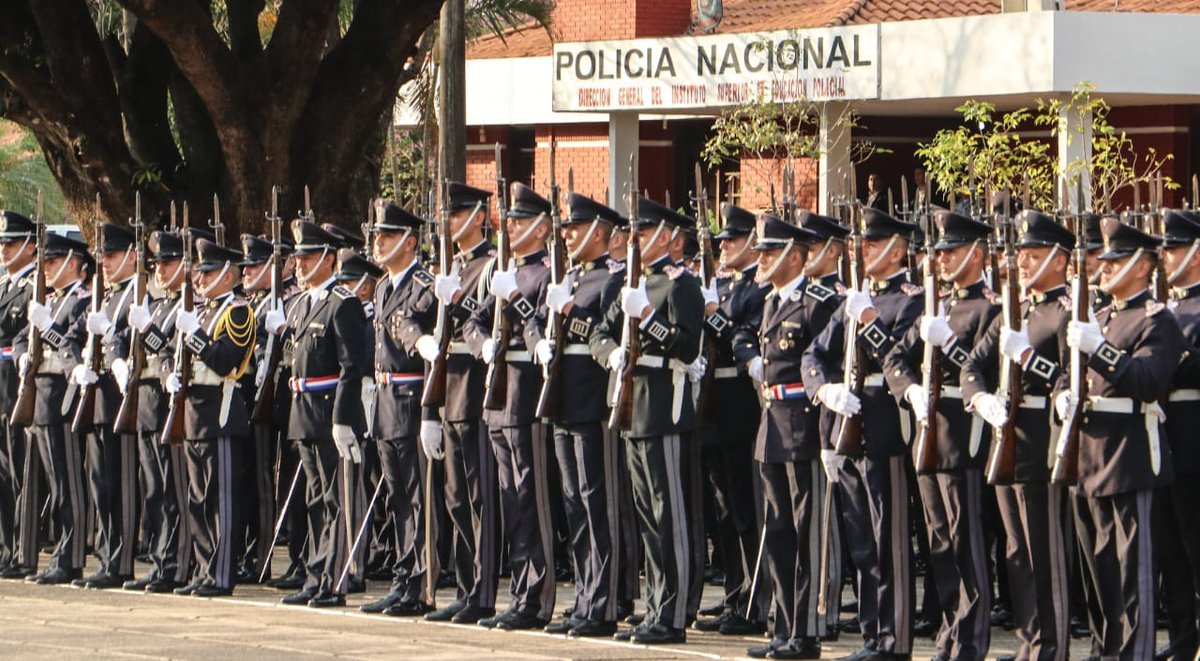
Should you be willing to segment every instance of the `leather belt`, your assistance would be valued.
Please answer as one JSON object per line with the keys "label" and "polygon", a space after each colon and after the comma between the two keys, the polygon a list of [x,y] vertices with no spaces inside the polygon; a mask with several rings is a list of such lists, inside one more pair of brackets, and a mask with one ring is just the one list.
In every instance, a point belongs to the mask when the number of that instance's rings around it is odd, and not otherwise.
{"label": "leather belt", "polygon": [[1026,395],[1022,397],[1019,407],[1023,409],[1028,409],[1045,410],[1048,403],[1048,398],[1045,396],[1040,396]]}
{"label": "leather belt", "polygon": [[1200,401],[1200,389],[1178,389],[1169,394],[1169,402],[1177,402]]}
{"label": "leather belt", "polygon": [[424,381],[424,376],[423,372],[407,373],[391,372],[375,371],[375,382],[380,385],[410,385],[420,383]]}
{"label": "leather belt", "polygon": [[1159,433],[1159,423],[1165,420],[1165,413],[1158,402],[1145,403],[1124,397],[1109,397],[1093,396],[1088,398],[1088,405],[1093,412],[1131,414],[1139,411],[1143,413],[1144,423],[1148,439],[1151,469],[1155,475],[1159,474],[1161,467],[1161,441]]}
{"label": "leather belt", "polygon": [[448,354],[469,354],[470,352],[466,342],[458,341],[451,341],[448,346]]}
{"label": "leather belt", "polygon": [[947,385],[941,387],[941,396],[944,397],[954,399],[961,399],[964,397],[960,386]]}
{"label": "leather belt", "polygon": [[735,367],[718,367],[714,369],[714,378],[719,379],[737,378],[742,372],[738,367],[734,366]]}
{"label": "leather belt", "polygon": [[672,381],[673,395],[671,409],[673,422],[677,423],[681,418],[684,389],[687,379],[687,367],[681,360],[664,356],[642,355],[637,358],[636,365],[658,369],[669,368],[672,373]]}
{"label": "leather belt", "polygon": [[192,373],[190,378],[189,385],[201,385],[218,386],[223,385],[226,379],[216,373],[201,362],[195,361],[192,367]]}
{"label": "leather belt", "polygon": [[505,354],[505,358],[507,362],[518,363],[528,363],[532,361],[532,356],[530,352],[526,350],[508,350]]}
{"label": "leather belt", "polygon": [[881,387],[884,385],[884,381],[882,373],[875,373],[873,374],[869,374],[864,377],[863,386],[866,387]]}
{"label": "leather belt", "polygon": [[158,377],[158,373],[161,362],[161,357],[158,355],[147,355],[145,364],[139,378],[140,380],[155,379]]}
{"label": "leather belt", "polygon": [[289,387],[294,393],[313,392],[335,389],[339,382],[339,375],[328,375],[330,376],[314,377],[307,378],[293,377],[288,380]]}
{"label": "leather belt", "polygon": [[590,356],[590,349],[589,345],[580,343],[572,343],[564,346],[563,351],[563,355],[586,355]]}

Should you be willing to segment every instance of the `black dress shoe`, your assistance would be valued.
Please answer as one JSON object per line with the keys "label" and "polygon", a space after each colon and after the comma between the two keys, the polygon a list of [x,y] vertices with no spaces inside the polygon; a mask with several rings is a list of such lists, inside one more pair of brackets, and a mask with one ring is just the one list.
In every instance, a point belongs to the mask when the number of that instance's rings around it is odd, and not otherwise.
{"label": "black dress shoe", "polygon": [[173,590],[174,594],[185,596],[190,596],[203,585],[202,580],[197,580],[184,586],[178,587]]}
{"label": "black dress shoe", "polygon": [[395,617],[418,617],[430,612],[432,608],[424,602],[417,600],[410,601],[406,600],[395,604],[383,611],[384,614]]}
{"label": "black dress shoe", "polygon": [[633,613],[633,607],[634,605],[632,600],[619,600],[617,604],[615,619],[615,621],[623,621]]}
{"label": "black dress shoe", "polygon": [[566,634],[580,622],[568,616],[556,621],[552,622],[546,625],[543,630],[545,633],[556,634]]}
{"label": "black dress shoe", "polygon": [[686,635],[685,630],[672,628],[657,624],[653,624],[641,631],[634,634],[631,639],[634,643],[646,645],[679,644],[686,642]]}
{"label": "black dress shoe", "polygon": [[366,590],[366,581],[362,579],[356,579],[352,578],[346,581],[346,594],[353,594],[364,593]]}
{"label": "black dress shoe", "polygon": [[692,624],[692,628],[699,631],[712,632],[720,631],[721,626],[732,618],[739,617],[731,611],[725,611],[718,615],[717,617],[698,619]]}
{"label": "black dress shoe", "polygon": [[929,638],[933,637],[937,632],[937,628],[932,621],[924,619],[918,619],[912,626],[914,637]]}
{"label": "black dress shoe", "polygon": [[616,631],[616,623],[591,620],[577,620],[575,625],[569,630],[567,635],[574,638],[593,637],[605,637],[612,636]]}
{"label": "black dress shoe", "polygon": [[311,608],[319,608],[340,607],[345,606],[345,595],[332,593],[333,592],[321,592],[312,597],[306,604]]}
{"label": "black dress shoe", "polygon": [[767,658],[776,659],[819,659],[821,655],[821,646],[816,638],[795,638],[788,641],[783,645],[777,647],[769,652]]}
{"label": "black dress shoe", "polygon": [[304,605],[317,595],[317,588],[307,588],[286,596],[280,600],[282,604],[291,605]]}
{"label": "black dress shoe", "polygon": [[1171,642],[1157,650],[1154,657],[1155,661],[1159,661],[1192,660],[1197,658],[1197,647],[1198,639],[1197,635],[1193,634]]}
{"label": "black dress shoe", "polygon": [[626,623],[635,627],[640,626],[645,620],[645,613],[635,614],[632,613],[624,618],[624,620]]}
{"label": "black dress shoe", "polygon": [[766,631],[766,622],[754,622],[735,614],[731,614],[729,618],[719,626],[718,631],[720,634],[730,636],[743,636],[761,634]]}
{"label": "black dress shoe", "polygon": [[206,597],[210,598],[217,597],[231,596],[233,592],[231,588],[222,588],[212,585],[200,585],[191,595],[195,597]]}
{"label": "black dress shoe", "polygon": [[360,606],[358,610],[368,613],[382,613],[394,605],[403,601],[403,595],[396,592],[389,592],[380,599]]}
{"label": "black dress shoe", "polygon": [[706,617],[716,617],[722,615],[726,609],[723,602],[719,602],[716,604],[702,608],[698,611],[698,615]]}
{"label": "black dress shoe", "polygon": [[133,591],[144,591],[148,585],[155,580],[151,575],[146,575],[139,579],[125,581],[122,585],[122,589]]}
{"label": "black dress shoe", "polygon": [[233,576],[233,583],[236,585],[253,584],[258,582],[258,573],[253,571],[252,568],[243,566],[237,570]]}
{"label": "black dress shoe", "polygon": [[104,574],[101,576],[86,582],[85,587],[89,589],[109,589],[120,588],[129,577]]}
{"label": "black dress shoe", "polygon": [[847,600],[842,603],[840,609],[840,613],[857,613],[858,609],[858,600]]}
{"label": "black dress shoe", "polygon": [[496,612],[494,608],[486,608],[479,606],[467,606],[461,610],[451,618],[451,622],[463,624],[476,624],[483,620],[495,616]]}
{"label": "black dress shoe", "polygon": [[648,624],[643,623],[628,629],[619,631],[613,634],[613,640],[624,642],[629,642],[632,640],[633,636],[649,627]]}
{"label": "black dress shoe", "polygon": [[145,589],[145,592],[154,594],[171,593],[181,585],[177,582],[172,580],[160,579],[148,584]]}
{"label": "black dress shoe", "polygon": [[747,649],[747,657],[758,659],[768,658],[768,655],[775,649],[784,645],[788,642],[780,638],[773,638],[770,642],[763,646],[751,648]]}
{"label": "black dress shoe", "polygon": [[[494,628],[504,619],[516,614],[515,606],[510,606],[503,611],[484,617],[475,619],[475,623],[486,628]],[[467,621],[466,616],[462,620]]]}
{"label": "black dress shoe", "polygon": [[836,661],[866,661],[877,657],[877,651],[872,648],[864,647],[849,655],[837,658]]}
{"label": "black dress shoe", "polygon": [[0,571],[0,579],[22,580],[36,573],[35,569],[22,566],[17,564],[13,564]]}
{"label": "black dress shoe", "polygon": [[1069,630],[1070,636],[1074,639],[1080,639],[1090,637],[1091,633],[1090,627],[1081,618],[1077,617],[1071,617],[1069,623]]}
{"label": "black dress shoe", "polygon": [[451,621],[454,616],[465,608],[465,604],[460,601],[455,601],[440,609],[435,610],[425,615],[424,619],[430,621]]}
{"label": "black dress shoe", "polygon": [[266,584],[269,587],[280,590],[293,591],[302,589],[306,578],[304,574],[287,575],[274,579],[268,580]]}
{"label": "black dress shoe", "polygon": [[1016,661],[1016,654],[1002,654],[995,657],[995,661]]}
{"label": "black dress shoe", "polygon": [[81,576],[82,570],[78,568],[72,569],[68,569],[59,567],[47,571],[41,574],[37,578],[36,583],[42,585],[58,585],[70,583]]}
{"label": "black dress shoe", "polygon": [[519,613],[514,613],[498,622],[495,628],[502,630],[509,631],[541,629],[548,623],[547,619],[539,617],[535,614]]}

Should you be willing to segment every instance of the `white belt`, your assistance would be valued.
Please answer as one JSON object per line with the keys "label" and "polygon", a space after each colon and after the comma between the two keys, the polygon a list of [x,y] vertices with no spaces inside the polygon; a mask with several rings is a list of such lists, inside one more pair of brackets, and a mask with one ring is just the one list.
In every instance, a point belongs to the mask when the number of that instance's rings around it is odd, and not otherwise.
{"label": "white belt", "polygon": [[863,384],[864,387],[881,387],[884,385],[884,381],[882,373],[875,373],[873,374],[869,374],[864,377]]}
{"label": "white belt", "polygon": [[1047,406],[1048,400],[1046,396],[1037,396],[1027,395],[1022,397],[1019,407],[1023,409],[1031,409],[1044,410]]}
{"label": "white belt", "polygon": [[143,380],[157,378],[161,361],[161,357],[158,355],[147,355],[145,364],[139,378]]}
{"label": "white belt", "polygon": [[48,351],[44,353],[42,361],[38,367],[37,373],[42,374],[66,374],[65,362],[57,351]]}
{"label": "white belt", "polygon": [[448,354],[470,354],[469,348],[466,342],[458,341],[453,341],[449,343],[448,350]]}
{"label": "white belt", "polygon": [[741,373],[738,367],[719,367],[714,369],[714,378],[719,379],[737,378]]}
{"label": "white belt", "polygon": [[964,397],[960,386],[947,385],[942,387],[940,396],[953,399],[961,399]]}
{"label": "white belt", "polygon": [[1095,396],[1087,398],[1091,410],[1095,412],[1128,414],[1136,412],[1140,406],[1143,413],[1145,427],[1148,437],[1151,468],[1155,475],[1159,474],[1161,467],[1161,444],[1159,432],[1159,425],[1166,417],[1162,408],[1157,402],[1145,403],[1128,398],[1120,397],[1104,397]]}
{"label": "white belt", "polygon": [[668,367],[673,370],[678,371],[682,371],[686,370],[686,365],[677,359],[663,356],[645,355],[640,355],[637,360],[637,365],[654,368],[661,368]]}
{"label": "white belt", "polygon": [[202,362],[194,361],[192,368],[192,373],[189,385],[197,385],[218,386],[222,385],[227,381],[234,381],[217,374]]}
{"label": "white belt", "polygon": [[680,360],[663,356],[640,355],[636,361],[636,365],[654,368],[661,368],[668,367],[672,372],[673,397],[672,402],[672,419],[676,424],[681,417],[684,392],[687,376],[686,365]]}
{"label": "white belt", "polygon": [[523,362],[527,363],[532,361],[532,356],[530,352],[526,350],[519,350],[517,351],[509,350],[504,354],[506,361],[510,362],[519,363]]}
{"label": "white belt", "polygon": [[589,345],[580,343],[566,344],[563,349],[563,355],[585,355],[590,356],[590,349]]}
{"label": "white belt", "polygon": [[1182,389],[1172,392],[1169,396],[1169,402],[1176,402],[1200,401],[1200,389]]}

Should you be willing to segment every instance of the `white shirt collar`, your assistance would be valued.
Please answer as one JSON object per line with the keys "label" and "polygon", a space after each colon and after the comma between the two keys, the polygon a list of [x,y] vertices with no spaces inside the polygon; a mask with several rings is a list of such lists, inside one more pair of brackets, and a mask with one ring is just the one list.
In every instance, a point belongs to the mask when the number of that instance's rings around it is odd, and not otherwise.
{"label": "white shirt collar", "polygon": [[400,283],[407,274],[416,266],[418,260],[414,259],[400,272],[390,278],[391,283],[393,290],[399,287]]}
{"label": "white shirt collar", "polygon": [[781,301],[786,300],[791,297],[792,294],[801,287],[804,282],[806,275],[801,274],[781,288],[777,289],[775,293],[778,295]]}
{"label": "white shirt collar", "polygon": [[14,282],[18,281],[22,277],[33,269],[35,264],[34,262],[30,262],[24,266],[15,273],[8,276],[9,281]]}
{"label": "white shirt collar", "polygon": [[330,288],[336,281],[336,277],[332,276],[319,286],[309,289],[308,295],[314,299],[318,299],[321,293]]}

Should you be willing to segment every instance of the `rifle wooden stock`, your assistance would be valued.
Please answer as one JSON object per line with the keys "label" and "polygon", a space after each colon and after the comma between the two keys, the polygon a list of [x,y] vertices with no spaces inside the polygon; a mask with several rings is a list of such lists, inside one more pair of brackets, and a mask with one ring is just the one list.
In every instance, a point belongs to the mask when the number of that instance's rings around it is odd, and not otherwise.
{"label": "rifle wooden stock", "polygon": [[[1005,424],[993,430],[993,446],[985,474],[989,485],[1009,485],[1015,480],[1016,454],[1016,419],[1019,414],[1022,395],[1020,368],[1018,364],[1001,356],[999,376],[999,391],[1005,402],[1008,418]],[[1013,330],[1020,330],[1021,324],[1019,285],[1012,235],[1005,237],[1004,246],[1005,263],[1004,267],[1005,279],[1002,295],[1002,314],[1004,326]],[[1007,233],[1012,225],[1007,225],[1000,230]]]}
{"label": "rifle wooden stock", "polygon": [[[866,374],[867,354],[857,343],[858,327],[857,321],[851,319],[846,322],[844,344],[843,383],[852,394],[861,398]],[[833,446],[838,454],[856,456],[863,453],[863,422],[861,414],[857,415],[840,416],[840,422]],[[848,261],[849,282],[851,289],[860,289],[863,281],[864,266],[862,252],[862,238],[855,216],[854,200],[850,200],[847,211],[853,234],[852,238],[853,254],[846,257]]]}
{"label": "rifle wooden stock", "polygon": [[[625,350],[625,362],[618,377],[613,395],[613,407],[610,415],[609,424],[610,429],[628,431],[632,428],[633,408],[633,375],[641,351],[640,342],[640,324],[637,318],[626,316],[623,330],[622,345]],[[630,230],[627,254],[627,271],[626,284],[630,287],[638,287],[642,265],[640,245],[637,239],[637,232]]]}
{"label": "rifle wooden stock", "polygon": [[[493,313],[493,324],[491,336],[495,344],[495,353],[486,371],[484,407],[488,410],[502,410],[506,404],[508,385],[507,362],[507,351],[512,338],[512,322],[504,310],[506,302],[496,297]],[[508,224],[506,198],[506,182],[500,174],[500,149],[497,143],[496,152],[497,178],[497,197],[499,230],[497,240],[497,250],[493,273],[497,270],[507,269],[511,255],[508,233]]]}
{"label": "rifle wooden stock", "polygon": [[[266,367],[265,376],[262,382],[257,388],[251,414],[251,421],[257,423],[267,423],[273,419],[277,388],[277,377],[282,360],[281,338],[267,329],[268,335],[264,351],[263,360]],[[284,288],[283,281],[283,259],[281,242],[282,220],[278,213],[278,186],[272,186],[271,214],[267,217],[271,225],[272,239],[271,274],[271,305],[280,306]]]}
{"label": "rifle wooden stock", "polygon": [[[923,386],[928,397],[927,415],[924,421],[919,422],[916,433],[914,466],[917,473],[922,474],[930,472],[936,468],[938,456],[937,449],[938,438],[937,409],[942,386],[941,355],[939,348],[928,342],[924,342],[922,365]],[[934,251],[930,248],[926,252],[923,277],[924,281],[925,315],[930,318],[939,314],[939,285],[936,269],[936,262],[933,256]],[[926,235],[931,245],[933,240],[933,225],[930,221]]]}
{"label": "rifle wooden stock", "polygon": [[[711,230],[708,218],[707,194],[704,186],[700,164],[696,163],[695,168],[696,206],[697,213],[700,272],[701,286],[708,287],[712,285],[715,272],[715,265],[713,257]],[[697,419],[702,423],[713,423],[717,416],[717,409],[713,395],[716,365],[719,358],[717,340],[710,332],[705,332],[702,350],[706,359],[704,372],[700,380],[696,408]]]}
{"label": "rifle wooden stock", "polygon": [[[90,384],[81,385],[80,396],[73,416],[71,428],[73,433],[83,433],[94,427],[96,396],[96,391],[99,385],[98,381]],[[97,246],[94,257],[96,266],[93,278],[91,312],[98,312],[102,311],[105,284],[101,262],[100,239],[97,237]],[[89,362],[89,369],[98,376],[103,366],[102,335],[90,334],[87,342]]]}
{"label": "rifle wooden stock", "polygon": [[[175,357],[175,371],[181,385],[177,392],[169,395],[168,413],[161,434],[161,442],[166,443],[181,443],[186,439],[185,414],[187,394],[190,382],[192,362],[187,349],[183,344],[182,334],[176,328]],[[181,309],[189,312],[193,309],[194,291],[192,282],[193,244],[190,232],[188,209],[186,202],[183,211],[183,258],[181,266],[184,276],[181,293]]]}
{"label": "rifle wooden stock", "polygon": [[[561,376],[562,366],[562,357],[566,344],[565,316],[550,309],[547,325],[547,339],[552,345],[551,356],[543,371],[544,378],[534,414],[545,419],[557,419],[560,410],[562,382]],[[561,210],[559,204],[559,189],[555,179],[555,144],[552,139],[550,150],[550,200],[551,204],[550,269],[551,282],[561,284],[566,277],[566,249],[563,241],[561,227]]]}
{"label": "rifle wooden stock", "polygon": [[[1056,484],[1073,485],[1077,483],[1081,428],[1087,397],[1087,383],[1084,372],[1087,368],[1087,362],[1079,348],[1072,348],[1070,354],[1070,368],[1071,390],[1076,403],[1063,422],[1055,450],[1055,461],[1051,474],[1051,481]],[[1087,267],[1087,252],[1083,237],[1082,214],[1076,227],[1077,243],[1073,260],[1076,278],[1072,297],[1073,309],[1072,320],[1081,321],[1089,319],[1091,306]]]}
{"label": "rifle wooden stock", "polygon": [[[34,415],[36,398],[36,375],[43,361],[44,353],[44,343],[39,330],[30,322],[28,326],[29,344],[27,354],[29,358],[27,369],[19,379],[16,397],[9,420],[12,426],[27,427],[32,424]],[[45,226],[41,219],[42,200],[39,192],[37,215],[35,222],[36,248],[33,300],[44,306],[47,296],[47,289],[45,271]]]}
{"label": "rifle wooden stock", "polygon": [[[129,373],[125,383],[124,392],[114,423],[114,432],[119,433],[137,433],[137,416],[140,400],[140,392],[139,383],[142,373],[146,366],[146,353],[141,341],[142,333],[131,325],[131,336],[128,361]],[[133,296],[135,305],[141,305],[145,301],[147,294],[144,236],[144,226],[141,221],[140,202],[140,194],[138,192],[134,224],[135,236],[136,265]]]}
{"label": "rifle wooden stock", "polygon": [[[421,404],[425,407],[439,407],[445,404],[448,353],[452,332],[451,305],[440,301],[438,305],[435,335],[439,345],[438,355],[429,365],[423,388]],[[449,275],[451,267],[451,256],[452,240],[449,219],[449,203],[446,194],[447,183],[443,182],[442,208],[439,219],[439,247],[438,251],[439,271],[441,275]]]}

